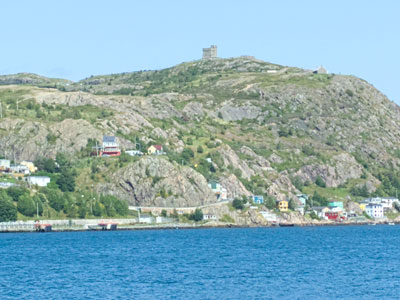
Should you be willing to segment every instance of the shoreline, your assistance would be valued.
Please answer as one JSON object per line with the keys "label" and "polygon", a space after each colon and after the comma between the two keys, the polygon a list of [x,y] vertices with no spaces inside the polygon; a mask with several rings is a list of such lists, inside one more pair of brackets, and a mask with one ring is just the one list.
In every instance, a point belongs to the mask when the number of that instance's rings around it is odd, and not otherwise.
{"label": "shoreline", "polygon": [[[170,225],[164,224],[166,225],[130,225],[118,227],[116,230],[93,230],[81,227],[75,227],[53,228],[49,233],[66,232],[83,232],[106,231],[122,231],[167,230],[180,230],[203,229],[210,229],[217,228],[224,229],[247,228],[258,228],[303,227],[317,227],[340,226],[360,226],[381,225],[385,225],[389,226],[389,222],[395,225],[400,225],[400,221],[387,222],[389,221],[379,222],[374,222],[355,222],[321,223],[292,224],[285,223],[273,225],[237,225],[233,224],[207,225],[197,225],[185,223]],[[15,230],[0,230],[0,234],[3,233],[45,233],[29,229],[17,229]]]}

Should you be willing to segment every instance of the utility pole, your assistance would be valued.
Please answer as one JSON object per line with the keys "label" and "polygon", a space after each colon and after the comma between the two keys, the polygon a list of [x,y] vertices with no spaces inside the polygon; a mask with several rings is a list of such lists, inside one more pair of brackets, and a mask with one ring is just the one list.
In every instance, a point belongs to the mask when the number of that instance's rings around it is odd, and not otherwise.
{"label": "utility pole", "polygon": [[37,219],[39,219],[39,213],[38,202],[36,202],[37,210]]}
{"label": "utility pole", "polygon": [[1,120],[3,117],[2,104],[2,102],[0,102],[0,116]]}

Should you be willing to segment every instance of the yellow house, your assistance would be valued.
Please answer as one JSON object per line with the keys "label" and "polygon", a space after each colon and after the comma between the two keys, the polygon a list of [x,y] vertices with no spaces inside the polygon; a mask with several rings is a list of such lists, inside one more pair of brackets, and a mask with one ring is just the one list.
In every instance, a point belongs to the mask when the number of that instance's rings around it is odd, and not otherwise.
{"label": "yellow house", "polygon": [[35,166],[33,162],[27,161],[22,161],[20,164],[25,166],[29,169],[30,173],[33,173],[37,171],[37,167]]}
{"label": "yellow house", "polygon": [[151,145],[148,149],[148,151],[147,151],[149,155],[159,155],[163,153],[163,149],[162,145]]}
{"label": "yellow house", "polygon": [[278,209],[282,212],[287,212],[288,210],[289,202],[285,200],[280,200],[282,201],[278,201]]}
{"label": "yellow house", "polygon": [[360,209],[364,212],[366,208],[366,206],[368,204],[364,203],[360,203],[359,205]]}

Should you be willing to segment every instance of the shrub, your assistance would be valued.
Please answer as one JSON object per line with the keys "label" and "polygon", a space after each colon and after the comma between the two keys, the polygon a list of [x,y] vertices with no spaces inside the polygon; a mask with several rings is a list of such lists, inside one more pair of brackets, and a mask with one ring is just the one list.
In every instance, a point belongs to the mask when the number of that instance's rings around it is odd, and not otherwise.
{"label": "shrub", "polygon": [[348,89],[347,88],[345,92],[349,97],[353,97],[354,94],[352,90]]}
{"label": "shrub", "polygon": [[325,188],[326,186],[326,184],[324,180],[319,176],[318,176],[315,182],[316,185],[320,187]]}
{"label": "shrub", "polygon": [[202,147],[202,146],[199,145],[197,148],[197,153],[203,153],[204,151]]}
{"label": "shrub", "polygon": [[22,196],[19,199],[17,207],[19,212],[24,215],[26,216],[33,217],[36,211],[36,206],[33,200],[29,195],[26,194]]}
{"label": "shrub", "polygon": [[243,201],[241,199],[235,198],[232,203],[232,206],[236,209],[243,209],[244,207]]}
{"label": "shrub", "polygon": [[17,220],[17,209],[13,203],[11,197],[7,195],[7,193],[3,191],[0,191],[0,222],[4,222],[15,221]]}

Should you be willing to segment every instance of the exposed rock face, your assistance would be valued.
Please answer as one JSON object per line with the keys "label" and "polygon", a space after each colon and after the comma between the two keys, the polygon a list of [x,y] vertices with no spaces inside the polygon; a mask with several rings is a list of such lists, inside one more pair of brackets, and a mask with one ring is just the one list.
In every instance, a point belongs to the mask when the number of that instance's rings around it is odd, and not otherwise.
{"label": "exposed rock face", "polygon": [[258,174],[262,174],[265,171],[273,171],[273,169],[270,164],[268,160],[263,157],[256,154],[253,150],[246,146],[244,146],[240,149],[241,153],[242,153],[252,158],[251,166],[253,170],[255,170]]}
{"label": "exposed rock face", "polygon": [[104,187],[98,187],[102,192],[114,194],[128,200],[131,205],[168,207],[191,207],[215,202],[215,196],[209,188],[207,183],[204,177],[189,167],[181,167],[169,162],[165,158],[148,156],[118,171],[115,175],[111,183]]}
{"label": "exposed rock face", "polygon": [[230,166],[234,168],[235,169],[239,169],[242,173],[242,177],[247,179],[251,179],[249,178],[254,175],[254,171],[249,167],[245,161],[241,160],[238,156],[228,145],[223,145],[218,151],[222,156],[224,163],[226,167]]}
{"label": "exposed rock face", "polygon": [[353,157],[346,153],[343,153],[332,157],[331,162],[332,165],[322,165],[318,164],[311,165],[307,165],[301,168],[295,175],[301,177],[304,181],[308,180],[313,182],[320,176],[325,182],[328,187],[336,187],[341,184],[343,184],[349,179],[359,178],[362,173],[362,168],[356,161]]}
{"label": "exposed rock face", "polygon": [[288,176],[287,172],[283,172],[275,179],[274,179],[270,185],[267,190],[269,195],[273,195],[276,199],[281,200],[286,200],[287,197],[291,198],[295,198],[296,193],[298,193],[298,190],[292,185],[291,181]]}
{"label": "exposed rock face", "polygon": [[219,111],[221,113],[224,120],[233,121],[235,121],[245,119],[253,119],[257,118],[261,111],[260,108],[251,105],[236,107],[231,104],[227,104],[223,106],[222,106]]}
{"label": "exposed rock face", "polygon": [[227,189],[227,196],[232,199],[236,197],[246,196],[250,196],[252,195],[244,186],[238,179],[234,174],[230,174],[228,177],[220,178],[220,183],[223,187]]}

